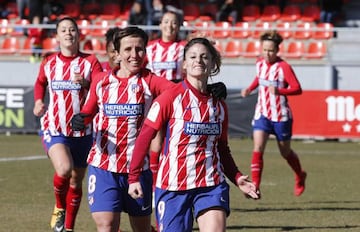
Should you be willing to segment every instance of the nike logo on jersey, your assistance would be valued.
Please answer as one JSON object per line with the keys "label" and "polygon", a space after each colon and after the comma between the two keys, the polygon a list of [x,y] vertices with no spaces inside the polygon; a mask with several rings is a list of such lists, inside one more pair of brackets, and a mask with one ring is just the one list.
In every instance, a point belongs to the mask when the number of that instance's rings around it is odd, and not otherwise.
{"label": "nike logo on jersey", "polygon": [[148,210],[150,208],[150,204],[149,206],[144,207],[146,206],[142,206],[141,210],[144,211]]}
{"label": "nike logo on jersey", "polygon": [[221,202],[226,202],[226,201],[222,196],[220,199]]}

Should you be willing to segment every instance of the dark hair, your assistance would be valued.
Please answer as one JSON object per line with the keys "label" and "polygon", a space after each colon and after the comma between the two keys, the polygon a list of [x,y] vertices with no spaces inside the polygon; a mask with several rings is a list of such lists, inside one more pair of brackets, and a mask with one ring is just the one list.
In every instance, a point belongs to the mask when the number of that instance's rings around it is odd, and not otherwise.
{"label": "dark hair", "polygon": [[177,24],[178,22],[179,27],[181,26],[183,22],[181,21],[183,21],[181,16],[176,12],[172,10],[166,10],[161,17],[160,23],[161,23],[166,13],[167,14],[172,14],[176,16]]}
{"label": "dark hair", "polygon": [[209,40],[205,38],[197,37],[199,38],[194,38],[192,39],[185,45],[184,50],[184,61],[187,52],[189,49],[191,47],[196,44],[203,44],[209,51],[212,57],[212,61],[215,63],[214,67],[211,71],[210,76],[214,76],[218,74],[220,72],[221,60],[221,56],[220,54]]}
{"label": "dark hair", "polygon": [[131,27],[127,27],[120,30],[115,33],[113,38],[113,42],[115,50],[119,52],[120,50],[121,39],[128,36],[133,37],[135,37],[143,39],[144,43],[144,50],[146,50],[147,42],[148,44],[148,36],[144,30],[138,27],[134,26],[129,26]]}
{"label": "dark hair", "polygon": [[56,24],[56,33],[61,22],[66,21],[71,21],[75,28],[78,34],[79,32],[80,34],[79,29],[77,23],[78,22],[74,21],[76,20],[70,17],[64,17],[59,20],[58,21]]}
{"label": "dark hair", "polygon": [[105,34],[106,42],[105,47],[106,45],[106,49],[107,48],[109,44],[113,42],[114,35],[119,31],[122,30],[118,27],[115,27],[108,29]]}
{"label": "dark hair", "polygon": [[273,31],[267,31],[263,33],[260,37],[260,41],[262,42],[268,40],[266,41],[270,41],[274,42],[277,47],[279,47],[279,46],[283,40],[282,36],[275,30],[271,30]]}

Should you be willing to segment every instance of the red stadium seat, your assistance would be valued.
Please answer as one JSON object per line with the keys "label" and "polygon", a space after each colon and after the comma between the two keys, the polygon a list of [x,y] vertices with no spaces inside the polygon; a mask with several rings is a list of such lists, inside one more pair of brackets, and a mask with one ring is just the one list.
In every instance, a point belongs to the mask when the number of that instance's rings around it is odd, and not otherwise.
{"label": "red stadium seat", "polygon": [[213,35],[214,38],[219,39],[224,38],[228,38],[231,34],[231,29],[230,31],[231,25],[231,23],[227,21],[220,21],[215,23],[215,27],[219,27],[218,28],[214,30]]}
{"label": "red stadium seat", "polygon": [[260,20],[265,21],[271,22],[275,21],[279,19],[281,15],[281,11],[279,6],[277,5],[266,5],[264,8],[262,13],[260,17]]}
{"label": "red stadium seat", "polygon": [[325,42],[323,41],[313,41],[312,43],[311,41],[307,47],[306,52],[303,56],[307,59],[321,59],[325,57],[327,52],[327,46]]}
{"label": "red stadium seat", "polygon": [[293,35],[295,26],[296,25],[291,22],[280,22],[276,25],[276,29],[281,36],[285,39],[291,38]]}
{"label": "red stadium seat", "polygon": [[90,31],[90,35],[98,37],[103,37],[110,26],[110,24],[108,20],[102,20],[94,23],[93,26],[95,27],[94,29]]}
{"label": "red stadium seat", "polygon": [[23,43],[22,50],[21,48],[20,54],[28,55],[32,54],[32,44],[33,38],[27,37],[26,38]]}
{"label": "red stadium seat", "polygon": [[215,26],[213,22],[211,21],[199,21],[195,23],[194,28],[194,32],[202,32],[208,36],[212,36],[213,32],[213,28],[211,28]]}
{"label": "red stadium seat", "polygon": [[222,40],[215,40],[214,42],[214,46],[218,52],[222,55],[224,51],[223,45],[221,41]]}
{"label": "red stadium seat", "polygon": [[271,23],[269,22],[265,22],[261,21],[257,23],[256,23],[254,31],[253,29],[252,38],[256,38],[256,39],[260,38],[261,34],[265,31],[270,29],[271,27]]}
{"label": "red stadium seat", "polygon": [[1,47],[0,54],[5,55],[11,55],[16,53],[20,51],[21,47],[20,42],[18,38],[19,37],[6,37],[3,41],[1,45]]}
{"label": "red stadium seat", "polygon": [[302,15],[301,9],[300,6],[296,5],[289,5],[285,6],[283,11],[280,17],[280,20],[283,21],[289,22],[292,21],[296,21],[300,19]]}
{"label": "red stadium seat", "polygon": [[119,17],[122,13],[121,12],[120,5],[121,4],[117,3],[108,2],[103,5],[103,8],[101,13],[100,16],[102,20],[114,20]]}
{"label": "red stadium seat", "polygon": [[313,31],[313,24],[310,22],[303,22],[298,24],[297,23],[296,29],[293,35],[294,38],[297,39],[307,39],[311,38]]}
{"label": "red stadium seat", "polygon": [[303,41],[292,41],[288,43],[286,49],[285,47],[285,51],[280,54],[286,58],[300,59],[303,55],[305,52],[305,46]]}
{"label": "red stadium seat", "polygon": [[79,18],[81,13],[81,8],[80,4],[74,2],[72,3],[65,3],[64,6],[64,15],[65,15],[75,18]]}
{"label": "red stadium seat", "polygon": [[77,24],[79,28],[80,32],[80,36],[81,38],[79,39],[83,40],[86,36],[87,35],[88,35],[91,30],[90,28],[91,24],[91,22],[89,20],[85,19],[80,19],[82,20],[77,20]]}
{"label": "red stadium seat", "polygon": [[197,19],[201,14],[200,8],[198,4],[187,4],[183,7],[184,15],[184,20],[188,21],[192,21]]}
{"label": "red stadium seat", "polygon": [[105,55],[106,53],[105,49],[105,45],[97,38],[90,38],[85,41],[83,47],[84,52],[100,54],[101,55]]}
{"label": "red stadium seat", "polygon": [[317,39],[331,39],[334,35],[334,26],[330,23],[320,23],[316,24],[315,30],[313,33],[312,38]]}
{"label": "red stadium seat", "polygon": [[57,52],[59,49],[59,45],[57,39],[53,37],[48,37],[50,38],[45,38],[42,42],[42,47],[43,51],[42,54],[45,55],[50,53]]}
{"label": "red stadium seat", "polygon": [[242,12],[242,17],[243,21],[256,21],[261,16],[260,9],[258,5],[245,5]]}
{"label": "red stadium seat", "polygon": [[249,41],[245,46],[245,50],[243,54],[244,57],[247,58],[254,58],[258,57],[261,53],[261,46],[260,41],[256,40],[257,41]]}
{"label": "red stadium seat", "polygon": [[215,21],[216,19],[216,15],[219,10],[216,4],[212,3],[208,3],[204,5],[201,11],[201,15],[199,17],[200,20],[208,20],[209,18]]}
{"label": "red stadium seat", "polygon": [[240,40],[230,40],[226,45],[224,52],[224,57],[232,58],[236,57],[240,57],[241,56],[243,52],[242,41]]}
{"label": "red stadium seat", "polygon": [[92,1],[92,2],[85,3],[82,8],[81,12],[84,17],[93,20],[95,20],[101,12],[102,10],[102,5],[100,3]]}
{"label": "red stadium seat", "polygon": [[14,22],[15,26],[13,29],[9,31],[9,34],[12,36],[23,36],[24,34],[25,29],[24,26],[26,26],[30,24],[29,20],[27,19],[19,19]]}
{"label": "red stadium seat", "polygon": [[321,11],[319,6],[315,5],[307,5],[303,10],[303,15],[302,13],[301,21],[306,22],[318,22],[320,19],[320,13]]}
{"label": "red stadium seat", "polygon": [[251,36],[251,31],[249,22],[237,22],[235,25],[234,30],[232,36],[233,38],[242,39],[247,38]]}

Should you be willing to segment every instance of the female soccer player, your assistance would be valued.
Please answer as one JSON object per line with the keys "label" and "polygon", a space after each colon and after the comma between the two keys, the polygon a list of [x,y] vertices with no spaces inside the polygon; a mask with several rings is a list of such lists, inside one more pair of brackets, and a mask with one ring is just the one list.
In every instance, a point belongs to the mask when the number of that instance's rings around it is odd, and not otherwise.
{"label": "female soccer player", "polygon": [[[102,71],[101,65],[95,56],[79,52],[79,31],[75,20],[71,18],[66,17],[59,20],[56,26],[56,37],[60,46],[60,51],[45,58],[41,64],[39,72],[34,88],[34,96],[35,104],[33,110],[34,116],[41,116],[41,129],[40,133],[42,142],[55,170],[53,181],[56,202],[53,217],[51,221],[51,227],[56,231],[72,231],[74,227],[76,216],[79,208],[82,195],[82,182],[87,166],[86,159],[92,143],[92,130],[91,125],[81,132],[72,130],[70,122],[73,115],[79,113],[87,95],[90,83],[94,80],[94,75]],[[49,102],[46,107],[44,100],[46,89],[49,91]]]}
{"label": "female soccer player", "polygon": [[135,199],[140,199],[147,194],[147,189],[143,189],[139,178],[151,141],[160,129],[166,126],[166,137],[164,154],[160,156],[159,170],[156,182],[155,198],[156,217],[160,231],[183,232],[192,231],[193,225],[193,218],[197,219],[200,231],[225,231],[226,225],[226,217],[229,213],[229,185],[225,182],[225,175],[249,197],[257,198],[256,187],[238,169],[231,155],[227,139],[228,121],[227,108],[224,100],[218,100],[211,96],[207,90],[207,83],[209,77],[217,74],[220,70],[221,61],[220,55],[208,39],[202,38],[195,38],[188,42],[184,49],[184,60],[183,67],[186,72],[186,79],[159,96],[152,105],[136,142],[130,167],[129,182],[129,194]]}
{"label": "female soccer player", "polygon": [[306,172],[302,170],[298,156],[291,148],[292,125],[293,121],[291,112],[286,95],[297,95],[302,93],[301,87],[291,66],[286,62],[276,55],[279,50],[279,46],[283,39],[276,31],[269,31],[261,35],[260,39],[262,47],[262,57],[256,63],[256,77],[249,87],[242,90],[241,95],[245,97],[258,87],[258,99],[255,111],[253,123],[253,139],[254,145],[251,164],[251,169],[252,179],[258,190],[260,189],[261,177],[263,166],[263,154],[270,134],[275,134],[279,149],[282,156],[288,163],[295,173],[295,181],[294,194],[299,197],[305,189]]}
{"label": "female soccer player", "polygon": [[117,59],[122,63],[118,68],[109,73],[96,84],[91,86],[89,96],[80,114],[75,115],[72,121],[74,129],[82,131],[84,126],[91,122],[94,115],[98,112],[98,121],[95,129],[96,133],[95,142],[89,154],[88,161],[89,166],[88,175],[88,191],[89,206],[98,231],[107,232],[118,232],[121,212],[128,213],[131,226],[134,231],[146,232],[151,230],[150,226],[152,209],[152,176],[147,163],[143,165],[144,170],[141,175],[141,183],[147,191],[143,199],[135,200],[128,195],[128,173],[134,145],[145,114],[148,110],[154,97],[174,85],[171,81],[156,76],[147,69],[143,68],[146,54],[146,48],[148,37],[145,31],[136,27],[127,27],[115,33],[113,42]]}

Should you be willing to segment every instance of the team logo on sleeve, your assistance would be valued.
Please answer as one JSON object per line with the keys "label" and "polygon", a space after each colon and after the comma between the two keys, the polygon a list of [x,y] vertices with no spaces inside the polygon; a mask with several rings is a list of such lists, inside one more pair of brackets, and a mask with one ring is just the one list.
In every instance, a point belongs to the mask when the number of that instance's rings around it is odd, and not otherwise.
{"label": "team logo on sleeve", "polygon": [[220,127],[219,123],[200,123],[190,122],[186,122],[184,125],[184,132],[189,135],[219,135],[220,133]]}
{"label": "team logo on sleeve", "polygon": [[123,116],[134,116],[143,115],[144,111],[144,105],[142,104],[105,104],[104,107],[104,111],[105,115],[110,116],[114,116],[118,117]]}

